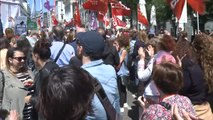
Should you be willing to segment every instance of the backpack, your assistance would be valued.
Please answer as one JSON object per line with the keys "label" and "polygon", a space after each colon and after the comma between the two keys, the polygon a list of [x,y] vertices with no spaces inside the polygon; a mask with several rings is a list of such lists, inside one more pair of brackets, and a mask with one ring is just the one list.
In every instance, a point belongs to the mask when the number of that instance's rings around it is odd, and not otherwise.
{"label": "backpack", "polygon": [[2,108],[3,96],[4,91],[5,81],[4,73],[1,71],[0,72],[0,110]]}

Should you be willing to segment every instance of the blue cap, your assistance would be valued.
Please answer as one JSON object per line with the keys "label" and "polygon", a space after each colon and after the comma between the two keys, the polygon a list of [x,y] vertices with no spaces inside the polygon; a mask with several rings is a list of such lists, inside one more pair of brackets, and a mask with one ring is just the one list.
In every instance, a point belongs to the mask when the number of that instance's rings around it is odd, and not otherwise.
{"label": "blue cap", "polygon": [[89,52],[89,54],[94,53],[99,53],[104,51],[104,48],[105,44],[104,39],[98,32],[94,31],[90,31],[86,32],[82,32],[78,33],[77,32],[76,39],[79,40],[80,44],[83,46],[84,52],[88,54]]}

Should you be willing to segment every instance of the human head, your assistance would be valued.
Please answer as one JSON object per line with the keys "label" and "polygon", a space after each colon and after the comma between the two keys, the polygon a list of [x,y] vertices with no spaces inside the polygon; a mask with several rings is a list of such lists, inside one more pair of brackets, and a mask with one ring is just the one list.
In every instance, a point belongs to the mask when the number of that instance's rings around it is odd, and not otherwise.
{"label": "human head", "polygon": [[98,29],[97,27],[97,32],[102,35],[102,36],[106,41],[106,33],[104,29],[105,28],[100,27]]}
{"label": "human head", "polygon": [[4,38],[0,38],[0,50],[5,49],[6,47],[6,49],[10,47],[9,41]]}
{"label": "human head", "polygon": [[26,58],[26,57],[23,51],[19,48],[9,48],[7,52],[6,59],[6,65],[7,69],[11,70],[10,69],[12,68],[18,71],[25,70],[26,70],[25,62]]}
{"label": "human head", "polygon": [[130,37],[127,35],[123,34],[123,35],[116,38],[116,42],[117,41],[119,46],[118,50],[120,50],[123,46],[124,48],[129,47],[130,43]]}
{"label": "human head", "polygon": [[81,32],[76,35],[77,43],[78,56],[81,58],[82,55],[87,56],[89,56],[91,60],[97,60],[102,58],[102,54],[104,50],[105,43],[104,42],[104,38],[98,33],[94,31],[89,31],[87,32]]}
{"label": "human head", "polygon": [[50,48],[51,44],[50,44],[49,40],[41,38],[40,40],[36,42],[34,47],[33,50],[32,57],[36,67],[40,67],[42,65],[39,65],[43,62],[46,62],[50,57],[51,53]]}
{"label": "human head", "polygon": [[52,30],[54,39],[57,41],[63,41],[64,34],[64,30],[62,26],[58,25],[56,26],[54,26]]}
{"label": "human head", "polygon": [[138,39],[143,42],[145,42],[149,39],[148,38],[146,31],[142,30],[140,30],[138,34]]}
{"label": "human head", "polygon": [[192,43],[192,45],[194,49],[195,53],[197,53],[198,59],[199,65],[200,63],[202,70],[203,68],[204,74],[204,78],[206,81],[208,85],[209,89],[209,91],[213,91],[213,79],[212,81],[213,75],[213,68],[212,70],[213,66],[213,38],[208,35],[201,33],[203,34],[200,34],[196,35]]}
{"label": "human head", "polygon": [[21,49],[22,49],[22,51],[26,54],[24,55],[29,55],[27,54],[31,51],[32,47],[29,42],[27,38],[25,37],[20,37],[16,42],[16,46]]}
{"label": "human head", "polygon": [[158,89],[162,91],[165,94],[177,94],[181,88],[183,84],[183,75],[181,70],[179,66],[176,64],[169,62],[163,62],[154,66],[153,76],[152,76],[155,83]]}
{"label": "human head", "polygon": [[6,28],[5,30],[6,38],[8,39],[12,39],[10,38],[14,37],[14,32],[12,28]]}
{"label": "human head", "polygon": [[175,48],[175,42],[173,38],[172,37],[172,36],[164,34],[160,39],[159,37],[159,41],[157,46],[158,50],[163,50],[167,52],[170,52],[174,50]]}
{"label": "human head", "polygon": [[93,81],[92,80],[90,76],[85,71],[80,68],[78,68],[71,66],[66,66],[64,67],[56,70],[51,73],[48,78],[43,80],[43,85],[40,92],[40,97],[38,106],[39,110],[44,116],[47,120],[83,120],[88,112],[91,108],[91,103],[94,93]]}

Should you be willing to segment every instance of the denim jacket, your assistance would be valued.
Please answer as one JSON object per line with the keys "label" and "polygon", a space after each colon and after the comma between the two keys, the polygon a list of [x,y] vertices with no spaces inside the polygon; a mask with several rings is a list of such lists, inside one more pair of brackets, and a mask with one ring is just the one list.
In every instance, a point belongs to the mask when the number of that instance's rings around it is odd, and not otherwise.
{"label": "denim jacket", "polygon": [[[94,60],[96,61],[92,61],[89,63],[82,65],[82,68],[86,70],[101,83],[106,94],[112,104],[118,113],[119,112],[120,105],[119,100],[119,96],[117,84],[117,80],[116,73],[113,67],[110,65],[103,64],[103,61],[101,60]],[[96,95],[94,95],[92,102],[92,108],[93,112],[88,114],[86,118],[88,120],[107,120],[107,116],[104,108]]]}

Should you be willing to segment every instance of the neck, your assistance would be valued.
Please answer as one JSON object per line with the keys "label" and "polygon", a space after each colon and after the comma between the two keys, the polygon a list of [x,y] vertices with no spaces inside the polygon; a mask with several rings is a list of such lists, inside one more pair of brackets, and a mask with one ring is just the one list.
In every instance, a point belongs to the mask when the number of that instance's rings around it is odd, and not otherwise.
{"label": "neck", "polygon": [[91,62],[91,59],[87,56],[82,56],[82,64],[86,64]]}
{"label": "neck", "polygon": [[12,66],[10,66],[9,70],[13,73],[18,73],[18,70]]}
{"label": "neck", "polygon": [[41,70],[49,60],[46,60],[42,61],[44,60],[39,60],[38,63],[38,70]]}
{"label": "neck", "polygon": [[167,94],[161,93],[160,100],[161,101],[163,101],[171,97],[172,96],[177,95],[175,94]]}

